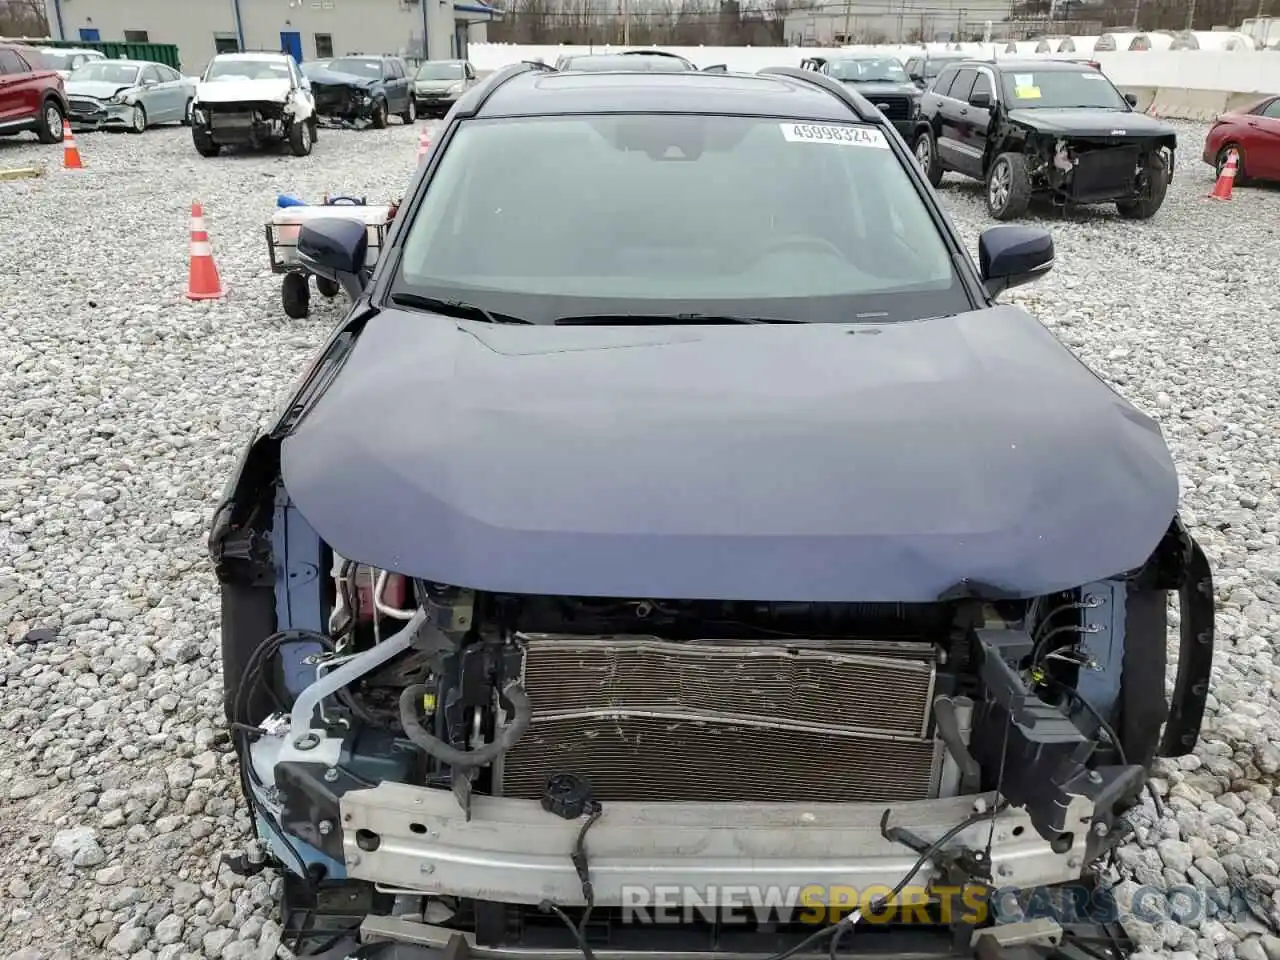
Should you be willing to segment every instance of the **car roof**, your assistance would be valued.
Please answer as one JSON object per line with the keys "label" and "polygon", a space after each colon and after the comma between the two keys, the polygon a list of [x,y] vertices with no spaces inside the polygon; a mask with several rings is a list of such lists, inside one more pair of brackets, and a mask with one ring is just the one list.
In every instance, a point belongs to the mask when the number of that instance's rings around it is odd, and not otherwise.
{"label": "car roof", "polygon": [[213,59],[222,60],[265,61],[275,61],[291,59],[289,54],[273,52],[230,52],[215,55]]}
{"label": "car roof", "polygon": [[775,74],[628,71],[588,72],[532,70],[514,75],[491,90],[480,106],[478,116],[538,116],[569,113],[659,112],[775,116],[785,119],[845,122],[860,120],[853,108],[818,84]]}
{"label": "car roof", "polygon": [[1031,72],[1038,72],[1058,70],[1078,70],[1082,67],[1087,66],[1087,62],[1083,60],[1020,59],[1012,58],[1002,58],[995,60],[972,58],[971,62],[977,65],[982,65],[1003,71],[1014,70],[1025,70]]}

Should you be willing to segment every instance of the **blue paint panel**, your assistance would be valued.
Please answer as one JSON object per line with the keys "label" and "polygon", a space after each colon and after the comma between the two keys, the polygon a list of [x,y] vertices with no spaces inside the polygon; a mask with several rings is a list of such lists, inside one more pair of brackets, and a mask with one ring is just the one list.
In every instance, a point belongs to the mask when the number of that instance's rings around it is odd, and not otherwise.
{"label": "blue paint panel", "polygon": [[[279,630],[301,629],[325,632],[326,626],[321,605],[322,572],[321,567],[321,542],[317,534],[288,499],[287,493],[280,489],[277,494],[271,539],[275,565],[275,587],[277,626]],[[320,651],[319,645],[307,642],[282,644],[279,657],[284,673],[285,688],[294,696],[316,679],[314,667],[304,663],[303,658]]]}
{"label": "blue paint panel", "polygon": [[301,63],[303,59],[301,36],[299,32],[295,31],[283,31],[280,33],[281,51],[290,54],[297,63]]}
{"label": "blue paint panel", "polygon": [[100,41],[100,31],[96,28],[81,27],[79,30],[79,40],[89,42],[96,42]]}

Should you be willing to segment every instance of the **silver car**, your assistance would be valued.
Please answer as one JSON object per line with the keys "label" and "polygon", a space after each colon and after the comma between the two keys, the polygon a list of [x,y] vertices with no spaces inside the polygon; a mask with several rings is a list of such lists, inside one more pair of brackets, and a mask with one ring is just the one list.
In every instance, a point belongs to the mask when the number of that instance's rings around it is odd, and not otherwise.
{"label": "silver car", "polygon": [[412,93],[419,115],[444,115],[464,92],[477,82],[476,70],[468,60],[434,60],[423,62],[414,75]]}
{"label": "silver car", "polygon": [[149,126],[171,122],[187,123],[196,82],[164,64],[133,60],[101,60],[85,64],[73,72],[65,84],[69,108],[69,118],[73,129],[117,128],[140,134]]}

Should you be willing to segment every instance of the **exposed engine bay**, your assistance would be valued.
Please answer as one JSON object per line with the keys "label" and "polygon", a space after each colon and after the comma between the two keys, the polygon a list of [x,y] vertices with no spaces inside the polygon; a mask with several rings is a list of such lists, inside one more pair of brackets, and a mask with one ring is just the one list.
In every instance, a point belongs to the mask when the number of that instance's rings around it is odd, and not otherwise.
{"label": "exposed engine bay", "polygon": [[[1137,801],[1156,751],[1179,755],[1195,743],[1204,698],[1191,687],[1212,653],[1212,589],[1203,555],[1177,521],[1145,570],[1049,596],[1001,600],[959,595],[930,604],[833,604],[605,599],[492,594],[417,580],[350,562],[321,545],[316,565],[275,557],[275,634],[225,648],[229,718],[261,845],[237,862],[243,872],[276,862],[288,872],[285,911],[301,943],[316,947],[358,926],[364,939],[435,944],[465,930],[474,948],[626,944],[635,933],[618,916],[633,884],[778,886],[791,882],[892,886],[919,852],[929,883],[1031,889],[1081,880],[1125,834],[1124,814]],[[1164,694],[1167,592],[1181,590],[1184,644],[1172,712]],[[720,927],[697,934],[723,951],[742,930]],[[784,918],[766,932],[774,938],[813,932]],[[299,624],[320,615],[323,629],[283,624],[282,611]],[[959,935],[937,915],[950,943]]]}
{"label": "exposed engine bay", "polygon": [[285,139],[293,122],[293,112],[290,104],[272,101],[248,102],[201,104],[194,110],[193,123],[217,144],[243,144],[255,147]]}
{"label": "exposed engine bay", "polygon": [[1033,190],[1051,194],[1056,201],[1088,204],[1129,199],[1142,193],[1145,178],[1157,171],[1167,185],[1173,177],[1174,158],[1172,149],[1156,140],[1072,136],[1066,137],[1039,132],[1026,134],[1026,143],[1021,150],[1027,158],[1027,167]]}
{"label": "exposed engine bay", "polygon": [[366,82],[322,82],[313,80],[311,86],[315,100],[317,116],[332,125],[361,128],[373,125],[375,110],[375,100]]}

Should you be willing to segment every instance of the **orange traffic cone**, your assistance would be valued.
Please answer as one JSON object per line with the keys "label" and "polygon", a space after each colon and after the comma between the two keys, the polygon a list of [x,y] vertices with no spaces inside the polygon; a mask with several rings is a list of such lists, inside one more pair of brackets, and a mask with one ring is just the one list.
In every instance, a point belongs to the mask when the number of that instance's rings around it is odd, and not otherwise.
{"label": "orange traffic cone", "polygon": [[1237,174],[1237,154],[1236,150],[1230,150],[1226,162],[1208,198],[1223,201],[1231,199],[1234,180]]}
{"label": "orange traffic cone", "polygon": [[64,157],[64,169],[82,169],[84,166],[68,120],[64,118],[63,123]]}
{"label": "orange traffic cone", "polygon": [[201,203],[193,200],[191,211],[190,257],[189,277],[187,297],[193,300],[212,299],[222,297],[224,292],[212,254],[212,249],[205,223]]}
{"label": "orange traffic cone", "polygon": [[430,145],[430,139],[428,130],[424,129],[420,132],[418,156],[418,162],[421,163],[429,151]]}

